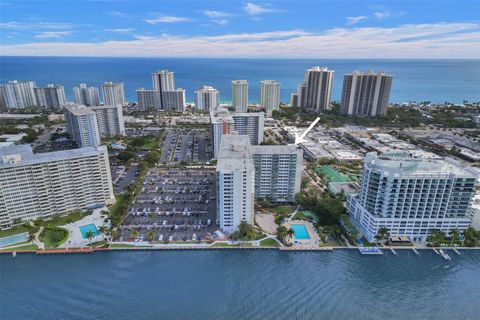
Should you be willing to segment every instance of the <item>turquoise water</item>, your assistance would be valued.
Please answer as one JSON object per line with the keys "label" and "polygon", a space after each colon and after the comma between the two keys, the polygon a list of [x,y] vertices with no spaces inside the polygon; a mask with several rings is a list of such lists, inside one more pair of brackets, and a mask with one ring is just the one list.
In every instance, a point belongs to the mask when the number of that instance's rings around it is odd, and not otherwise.
{"label": "turquoise water", "polygon": [[79,227],[80,231],[82,235],[83,239],[87,239],[87,235],[88,231],[92,231],[95,237],[96,236],[98,235],[98,231],[95,224],[89,224],[87,225],[86,225]]}
{"label": "turquoise water", "polygon": [[310,237],[307,230],[305,226],[301,224],[292,224],[291,227],[294,231],[295,235],[295,238],[298,240],[305,240],[310,239]]}
{"label": "turquoise water", "polygon": [[275,250],[209,250],[205,251],[180,251],[98,252],[91,254],[40,256],[34,254],[0,255],[0,318],[9,320],[44,319],[103,320],[136,319],[148,320],[171,319],[250,319],[259,320],[302,319],[434,320],[452,319],[477,320],[480,313],[480,251],[462,251],[461,257],[447,249],[452,259],[449,263],[431,251],[420,251],[419,257],[410,250],[397,250],[397,255],[387,252],[381,256],[362,256],[358,250],[341,250],[330,253],[320,252],[283,252]]}
{"label": "turquoise water", "polygon": [[22,242],[27,241],[28,237],[28,233],[26,232],[24,233],[16,234],[14,235],[0,238],[0,247],[4,247],[18,243]]}
{"label": "turquoise water", "polygon": [[221,101],[230,101],[232,79],[247,79],[249,83],[249,101],[259,102],[259,80],[274,79],[281,82],[281,101],[289,102],[291,93],[297,90],[298,83],[303,81],[304,70],[312,66],[325,66],[335,71],[332,96],[334,100],[340,100],[344,74],[357,70],[383,70],[394,75],[391,96],[391,102],[424,101],[441,102],[448,101],[460,103],[465,99],[480,102],[480,60],[428,60],[320,59],[230,59],[132,58],[60,57],[0,57],[0,83],[13,79],[24,80],[35,80],[39,86],[51,83],[63,84],[68,99],[72,99],[72,88],[82,82],[99,87],[105,80],[124,81],[127,101],[136,101],[136,89],[140,87],[151,88],[151,72],[158,69],[169,69],[175,72],[175,82],[177,87],[185,88],[187,92],[187,101],[193,101],[194,92],[198,87],[207,84],[219,89]]}

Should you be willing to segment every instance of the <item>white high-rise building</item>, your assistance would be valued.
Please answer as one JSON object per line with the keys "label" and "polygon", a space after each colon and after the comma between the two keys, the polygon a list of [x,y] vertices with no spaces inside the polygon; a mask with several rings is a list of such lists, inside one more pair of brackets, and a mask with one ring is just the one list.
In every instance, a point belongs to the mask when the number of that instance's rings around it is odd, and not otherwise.
{"label": "white high-rise building", "polygon": [[274,80],[261,80],[260,97],[260,104],[262,108],[264,108],[265,112],[270,116],[274,110],[278,110],[280,102],[280,83]]}
{"label": "white high-rise building", "polygon": [[298,94],[298,106],[319,112],[330,109],[330,108],[334,71],[318,66],[305,70],[304,83],[300,84]]}
{"label": "white high-rise building", "polygon": [[66,99],[64,90],[64,86],[60,85],[49,84],[45,87],[38,87],[34,88],[35,96],[37,103],[38,107],[61,108],[66,104]]}
{"label": "white high-rise building", "polygon": [[257,145],[263,142],[264,124],[264,112],[252,113],[235,113],[231,114],[226,108],[218,108],[218,109],[210,110],[210,126],[211,138],[214,154],[214,158],[218,157],[222,136],[226,134],[235,133],[241,135],[248,135],[251,145]]}
{"label": "white high-rise building", "polygon": [[349,195],[347,199],[347,211],[351,220],[369,241],[373,241],[380,228],[387,227],[391,236],[407,236],[413,241],[424,241],[432,229],[437,229],[447,233],[454,228],[461,232],[470,226],[472,218],[472,200],[475,194],[479,173],[475,169],[462,167],[460,163],[452,159],[437,160],[416,158],[404,153],[385,153],[380,156],[374,151],[366,155],[362,177],[360,192],[356,195]]}
{"label": "white high-rise building", "polygon": [[97,119],[98,130],[100,137],[123,136],[125,135],[125,131],[123,114],[123,110],[121,104],[116,106],[95,106],[88,108],[95,112]]}
{"label": "white high-rise building", "polygon": [[222,230],[227,233],[235,232],[242,221],[253,224],[254,208],[254,168],[252,156],[250,152],[250,145],[248,136],[236,135],[225,135],[222,140],[216,171],[217,203],[217,219]]}
{"label": "white high-rise building", "polygon": [[80,105],[66,105],[64,108],[64,112],[67,129],[71,136],[76,142],[79,147],[95,147],[100,145],[101,143],[100,135],[97,120],[97,116],[94,110]]}
{"label": "white high-rise building", "polygon": [[165,100],[164,93],[166,91],[175,91],[174,72],[166,70],[160,70],[152,73],[152,81],[153,89],[157,92],[160,105],[159,109],[168,109],[164,105],[164,98]]}
{"label": "white high-rise building", "polygon": [[12,145],[5,147],[0,147],[0,229],[8,228],[14,225],[15,221],[19,220],[23,223],[30,220],[43,219],[66,214],[78,210],[85,210],[107,205],[114,202],[114,196],[107,149],[106,146],[92,147],[45,153],[33,154],[31,146],[27,145]]}
{"label": "white high-rise building", "polygon": [[69,104],[64,107],[64,111],[67,129],[80,147],[93,146],[100,145],[101,141],[100,140],[101,137],[107,137],[125,135],[124,121],[123,116],[122,106],[98,106],[86,107],[82,105]]}
{"label": "white high-rise building", "polygon": [[251,151],[254,160],[255,172],[255,199],[263,198],[275,202],[295,202],[295,195],[300,191],[303,153],[302,149],[298,148],[294,145],[284,146],[286,145],[278,145],[276,146],[252,146]]}
{"label": "white high-rise building", "polygon": [[113,106],[119,105],[123,106],[126,104],[125,99],[124,90],[124,86],[123,82],[118,83],[114,83],[111,81],[106,81],[102,86],[103,97],[104,101],[104,105]]}
{"label": "white high-rise building", "polygon": [[251,224],[253,220],[253,211],[254,199],[266,199],[277,202],[294,202],[296,193],[300,192],[301,175],[303,152],[295,146],[250,146],[250,140],[247,135],[225,134],[222,138],[217,165],[217,218],[222,229],[228,233],[235,231],[242,220]]}
{"label": "white high-rise building", "polygon": [[34,90],[36,86],[34,81],[26,81],[20,82],[16,80],[12,80],[5,84],[0,85],[0,106],[8,108],[21,108],[37,106],[37,103]]}
{"label": "white high-rise building", "polygon": [[223,135],[235,133],[235,124],[228,110],[223,108],[210,110],[210,132],[214,158],[217,159],[219,154],[220,148],[221,143]]}
{"label": "white high-rise building", "polygon": [[203,86],[198,89],[195,93],[195,108],[198,110],[205,110],[216,109],[219,104],[219,91],[211,86]]}
{"label": "white high-rise building", "polygon": [[147,90],[143,88],[140,88],[136,90],[137,95],[138,109],[140,110],[144,110],[153,108],[156,109],[161,109],[161,106],[159,98],[158,92],[154,90]]}
{"label": "white high-rise building", "polygon": [[232,83],[232,105],[235,109],[236,112],[247,112],[248,106],[248,84],[247,80],[233,80]]}
{"label": "white high-rise building", "polygon": [[87,106],[96,106],[100,105],[100,97],[98,88],[94,87],[87,87],[86,83],[81,83],[79,87],[74,87],[73,90],[74,102],[78,104],[81,104]]}
{"label": "white high-rise building", "polygon": [[186,104],[186,95],[185,90],[181,88],[176,88],[178,89],[163,92],[162,95],[163,100],[162,101],[162,105],[163,109],[168,110],[168,109],[175,110],[180,112],[184,112]]}
{"label": "white high-rise building", "polygon": [[343,85],[341,105],[341,112],[346,115],[367,116],[382,116],[386,114],[388,109],[390,93],[393,77],[382,72],[377,73],[370,71],[363,73],[356,71],[349,75],[345,75]]}

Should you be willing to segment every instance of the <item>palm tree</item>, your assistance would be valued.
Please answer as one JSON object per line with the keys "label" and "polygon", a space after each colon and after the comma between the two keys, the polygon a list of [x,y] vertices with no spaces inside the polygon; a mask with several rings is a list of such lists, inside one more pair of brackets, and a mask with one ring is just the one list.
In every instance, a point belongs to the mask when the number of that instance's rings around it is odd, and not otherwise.
{"label": "palm tree", "polygon": [[286,236],[290,238],[291,240],[292,238],[295,234],[294,230],[292,228],[288,228],[290,229],[286,230]]}
{"label": "palm tree", "polygon": [[460,231],[459,233],[458,229],[452,229],[449,231],[449,235],[451,239],[451,246],[454,243],[458,243],[460,239]]}
{"label": "palm tree", "polygon": [[106,234],[107,230],[108,229],[104,226],[102,226],[98,228],[99,233],[104,234]]}
{"label": "palm tree", "polygon": [[431,228],[430,233],[427,237],[427,241],[434,245],[433,246],[437,247],[442,243],[444,242],[446,237],[444,232],[438,229],[432,229]]}
{"label": "palm tree", "polygon": [[86,234],[87,239],[90,241],[90,247],[92,246],[92,242],[91,242],[95,235],[93,231],[92,230],[88,230]]}
{"label": "palm tree", "polygon": [[285,238],[287,233],[287,230],[285,226],[279,226],[277,229],[277,237],[283,242],[285,242]]}
{"label": "palm tree", "polygon": [[29,242],[33,242],[35,239],[35,234],[31,233],[29,233],[27,240]]}
{"label": "palm tree", "polygon": [[139,234],[137,230],[134,230],[131,235],[133,238],[137,238]]}
{"label": "palm tree", "polygon": [[475,246],[480,239],[480,232],[476,231],[473,227],[470,227],[463,231],[464,241],[464,245],[470,247]]}
{"label": "palm tree", "polygon": [[155,232],[153,230],[148,233],[148,238],[151,240],[149,241],[153,241],[155,236]]}
{"label": "palm tree", "polygon": [[382,242],[387,239],[388,239],[389,235],[389,229],[385,227],[381,227],[378,231],[376,236],[375,234],[375,238],[378,242]]}

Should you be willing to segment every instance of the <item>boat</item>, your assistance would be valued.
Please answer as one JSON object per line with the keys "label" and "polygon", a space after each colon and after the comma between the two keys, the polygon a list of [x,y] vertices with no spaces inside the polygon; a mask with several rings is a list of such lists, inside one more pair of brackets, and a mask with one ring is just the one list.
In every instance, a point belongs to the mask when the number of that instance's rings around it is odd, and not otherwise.
{"label": "boat", "polygon": [[449,255],[445,252],[444,253],[443,249],[440,249],[438,250],[440,254],[442,257],[443,258],[447,261],[450,261],[451,259]]}

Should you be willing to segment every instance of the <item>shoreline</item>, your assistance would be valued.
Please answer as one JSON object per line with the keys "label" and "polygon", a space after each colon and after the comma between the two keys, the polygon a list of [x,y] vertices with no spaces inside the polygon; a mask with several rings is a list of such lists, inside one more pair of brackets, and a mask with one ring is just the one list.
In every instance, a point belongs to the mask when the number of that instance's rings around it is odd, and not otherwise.
{"label": "shoreline", "polygon": [[[197,251],[210,250],[275,250],[289,252],[333,252],[337,250],[358,250],[363,247],[351,247],[343,246],[329,247],[307,248],[263,246],[263,247],[242,246],[234,245],[222,247],[208,246],[172,246],[160,246],[142,247],[138,246],[111,248],[81,248],[59,249],[33,250],[16,250],[12,249],[0,250],[0,255],[11,254],[13,255],[26,253],[40,255],[76,254],[82,254],[100,252],[123,251],[184,251],[193,250]],[[440,249],[444,250],[461,251],[465,251],[480,250],[480,247],[396,247],[377,247],[382,251],[410,250],[414,252],[421,250],[423,251],[428,250],[435,252]]]}

